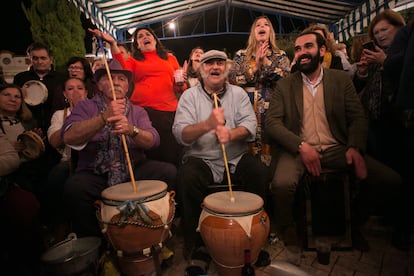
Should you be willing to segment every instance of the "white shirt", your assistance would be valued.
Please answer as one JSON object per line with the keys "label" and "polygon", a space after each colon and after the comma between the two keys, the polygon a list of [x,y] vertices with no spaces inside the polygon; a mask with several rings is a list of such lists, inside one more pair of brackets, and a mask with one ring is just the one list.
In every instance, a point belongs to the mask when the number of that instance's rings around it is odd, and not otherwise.
{"label": "white shirt", "polygon": [[[50,141],[50,139],[51,135],[62,128],[64,121],[64,110],[57,110],[53,115],[51,119],[51,124],[47,132],[47,136]],[[64,147],[58,148],[57,149],[58,152],[62,155],[61,162],[70,160],[71,154],[71,149],[66,144]],[[67,110],[67,115],[65,116],[70,116],[71,112],[68,108]]]}

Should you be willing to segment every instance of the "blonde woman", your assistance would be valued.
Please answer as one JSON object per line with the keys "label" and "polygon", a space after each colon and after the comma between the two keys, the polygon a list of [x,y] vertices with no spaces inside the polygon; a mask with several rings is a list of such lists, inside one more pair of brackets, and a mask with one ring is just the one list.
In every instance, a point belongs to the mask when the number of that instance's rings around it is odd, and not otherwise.
{"label": "blonde woman", "polygon": [[272,87],[276,81],[287,76],[290,72],[290,61],[285,51],[279,49],[276,43],[276,35],[271,22],[267,16],[261,16],[256,18],[251,27],[246,49],[238,50],[233,59],[233,64],[229,72],[229,82],[243,87],[247,92],[254,107],[258,122],[256,142],[250,143],[250,149],[253,154],[261,159],[262,162],[269,166],[271,161],[270,146],[265,134],[264,121],[265,116],[269,103],[272,91]]}

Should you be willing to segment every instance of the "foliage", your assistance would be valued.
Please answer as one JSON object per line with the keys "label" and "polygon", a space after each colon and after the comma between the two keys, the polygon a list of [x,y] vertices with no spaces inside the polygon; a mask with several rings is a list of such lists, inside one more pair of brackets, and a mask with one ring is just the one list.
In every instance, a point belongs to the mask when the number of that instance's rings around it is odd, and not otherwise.
{"label": "foliage", "polygon": [[294,49],[295,41],[297,34],[292,34],[294,35],[278,36],[277,39],[277,45],[280,49],[285,51],[291,62],[293,61],[294,56],[295,52]]}
{"label": "foliage", "polygon": [[69,57],[74,56],[85,56],[86,52],[84,43],[85,31],[82,26],[81,17],[81,12],[75,7],[73,3],[67,0],[31,0],[31,6],[27,8],[22,2],[22,8],[27,18],[31,25],[30,27],[34,41],[43,43],[49,46],[53,54],[54,64],[57,70],[64,68],[65,64]]}

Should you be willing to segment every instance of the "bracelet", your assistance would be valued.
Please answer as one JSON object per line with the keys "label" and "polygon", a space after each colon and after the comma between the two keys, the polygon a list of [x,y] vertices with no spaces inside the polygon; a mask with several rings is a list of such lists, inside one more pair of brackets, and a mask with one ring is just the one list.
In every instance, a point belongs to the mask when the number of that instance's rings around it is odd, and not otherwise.
{"label": "bracelet", "polygon": [[135,138],[138,134],[139,136],[140,131],[138,127],[134,126],[133,125],[133,130],[131,134],[130,133],[130,137]]}

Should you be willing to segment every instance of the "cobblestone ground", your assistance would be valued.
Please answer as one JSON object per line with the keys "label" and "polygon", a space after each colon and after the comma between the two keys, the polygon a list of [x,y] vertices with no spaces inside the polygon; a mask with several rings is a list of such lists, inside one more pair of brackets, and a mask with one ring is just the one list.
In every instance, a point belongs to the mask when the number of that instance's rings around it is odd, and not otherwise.
{"label": "cobblestone ground", "polygon": [[[288,253],[282,242],[277,241],[272,244],[268,243],[265,249],[269,252],[272,261],[271,265],[264,267],[256,268],[256,276],[305,275],[305,274],[321,276],[323,275],[360,276],[368,275],[389,276],[414,276],[414,244],[412,243],[410,252],[406,252],[400,251],[391,246],[391,233],[389,228],[380,225],[377,218],[372,218],[366,225],[363,230],[363,234],[370,244],[370,251],[366,252],[350,249],[351,250],[332,251],[329,265],[322,265],[318,263],[315,251],[303,251],[297,265],[294,266],[287,262],[288,258]],[[175,253],[172,266],[163,271],[163,276],[178,276],[185,275],[185,270],[187,263],[182,256],[182,237],[178,231],[167,244]],[[215,265],[212,261],[209,268],[208,275],[213,276],[218,275]],[[414,229],[410,238],[414,242]],[[283,271],[288,271],[284,275]]]}

